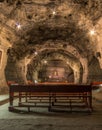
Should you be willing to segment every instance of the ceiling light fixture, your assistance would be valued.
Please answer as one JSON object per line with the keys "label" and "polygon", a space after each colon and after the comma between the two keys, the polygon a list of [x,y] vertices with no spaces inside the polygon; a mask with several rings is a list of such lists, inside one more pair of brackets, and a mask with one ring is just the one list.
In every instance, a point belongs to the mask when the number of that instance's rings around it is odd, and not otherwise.
{"label": "ceiling light fixture", "polygon": [[52,14],[55,15],[56,15],[56,11],[53,11]]}
{"label": "ceiling light fixture", "polygon": [[90,35],[95,35],[95,30],[93,29],[94,30],[90,30]]}
{"label": "ceiling light fixture", "polygon": [[48,61],[44,60],[44,64],[47,64],[47,62]]}
{"label": "ceiling light fixture", "polygon": [[17,29],[21,29],[21,25],[18,23],[16,23],[16,25]]}
{"label": "ceiling light fixture", "polygon": [[35,51],[34,54],[37,55],[39,53]]}

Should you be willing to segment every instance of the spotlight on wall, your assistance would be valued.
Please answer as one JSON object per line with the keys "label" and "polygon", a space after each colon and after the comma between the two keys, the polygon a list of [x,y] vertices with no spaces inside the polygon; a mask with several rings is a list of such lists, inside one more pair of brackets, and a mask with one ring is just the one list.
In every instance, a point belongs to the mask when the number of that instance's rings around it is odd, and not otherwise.
{"label": "spotlight on wall", "polygon": [[54,9],[52,13],[54,17],[55,14],[56,16],[56,11]]}
{"label": "spotlight on wall", "polygon": [[66,63],[69,64],[68,60]]}
{"label": "spotlight on wall", "polygon": [[35,51],[34,54],[37,55],[39,53]]}
{"label": "spotlight on wall", "polygon": [[95,35],[95,30],[93,28],[91,31],[90,29],[90,33],[91,37],[93,35]]}
{"label": "spotlight on wall", "polygon": [[47,60],[44,60],[44,64],[47,64]]}
{"label": "spotlight on wall", "polygon": [[16,25],[17,29],[21,29],[21,25],[18,23],[16,23]]}

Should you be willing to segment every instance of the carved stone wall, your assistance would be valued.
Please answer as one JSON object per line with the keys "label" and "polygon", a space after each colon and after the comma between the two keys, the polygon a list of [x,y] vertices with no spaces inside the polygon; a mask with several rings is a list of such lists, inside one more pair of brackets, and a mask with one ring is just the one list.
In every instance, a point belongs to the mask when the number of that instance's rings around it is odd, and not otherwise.
{"label": "carved stone wall", "polygon": [[[1,87],[7,86],[6,80],[14,80],[20,83],[27,83],[27,73],[30,71],[31,78],[38,79],[38,72],[42,66],[44,60],[55,59],[55,58],[63,60],[68,63],[68,64],[73,70],[76,83],[84,83],[91,82],[95,80],[101,80],[102,64],[102,4],[101,0],[1,0],[0,3],[0,50],[2,50],[2,55],[0,63],[0,77]],[[93,61],[96,61],[96,63],[93,64]]]}

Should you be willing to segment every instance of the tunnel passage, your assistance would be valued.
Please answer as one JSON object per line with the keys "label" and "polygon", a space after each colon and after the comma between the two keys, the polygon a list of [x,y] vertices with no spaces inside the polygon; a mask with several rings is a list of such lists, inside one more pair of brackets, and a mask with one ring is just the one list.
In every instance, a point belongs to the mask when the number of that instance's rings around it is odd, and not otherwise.
{"label": "tunnel passage", "polygon": [[[78,83],[82,82],[82,77],[81,77],[83,72],[82,71],[82,67],[79,61],[72,55],[70,53],[66,54],[63,50],[59,50],[55,51],[52,49],[46,50],[46,49],[44,50],[31,61],[29,65],[28,63],[28,68],[27,75],[28,79],[35,81],[35,80],[37,81],[41,81],[41,80],[45,81],[62,80],[65,82],[65,81],[69,82],[73,82]],[[60,71],[60,75],[62,73],[63,74],[62,79],[56,79],[58,78],[58,71]],[[41,78],[42,76],[42,80]],[[68,76],[69,75],[71,76]],[[69,77],[71,78],[68,78]],[[63,79],[64,78],[66,79]],[[59,77],[60,78],[60,76]]]}
{"label": "tunnel passage", "polygon": [[54,60],[48,60],[50,61],[45,60],[44,63],[40,69],[38,73],[38,79],[42,82],[47,82],[45,81],[50,82],[65,82],[74,83],[74,73],[71,67],[67,65],[68,64],[64,62],[64,61],[56,59],[52,59]]}

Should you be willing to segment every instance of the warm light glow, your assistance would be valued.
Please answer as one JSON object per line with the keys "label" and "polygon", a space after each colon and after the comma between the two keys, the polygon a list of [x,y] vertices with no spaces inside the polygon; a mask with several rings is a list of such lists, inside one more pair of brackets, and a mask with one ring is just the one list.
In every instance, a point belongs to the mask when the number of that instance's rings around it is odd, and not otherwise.
{"label": "warm light glow", "polygon": [[55,15],[56,13],[56,11],[53,11],[52,14]]}
{"label": "warm light glow", "polygon": [[49,78],[52,78],[51,74],[50,76],[49,74]]}
{"label": "warm light glow", "polygon": [[37,79],[36,81],[35,79],[35,83],[38,83]]}
{"label": "warm light glow", "polygon": [[21,25],[18,23],[16,23],[16,25],[17,29],[21,29]]}
{"label": "warm light glow", "polygon": [[37,52],[33,53],[36,55],[39,53]]}
{"label": "warm light glow", "polygon": [[57,76],[58,76],[58,74],[57,70],[54,70],[54,74],[52,75]]}
{"label": "warm light glow", "polygon": [[95,35],[95,30],[90,30],[90,35]]}
{"label": "warm light glow", "polygon": [[46,64],[47,62],[45,59],[44,63]]}

